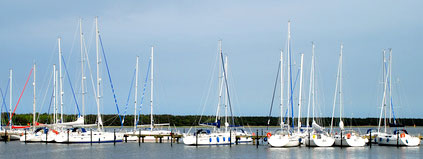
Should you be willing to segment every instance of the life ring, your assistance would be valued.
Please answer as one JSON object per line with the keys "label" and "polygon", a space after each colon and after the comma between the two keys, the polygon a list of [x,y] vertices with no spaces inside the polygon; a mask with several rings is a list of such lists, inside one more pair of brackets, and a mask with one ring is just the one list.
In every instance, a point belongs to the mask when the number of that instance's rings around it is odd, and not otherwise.
{"label": "life ring", "polygon": [[401,133],[400,136],[402,138],[406,137],[405,136],[405,133]]}
{"label": "life ring", "polygon": [[253,131],[252,136],[255,136],[255,133]]}
{"label": "life ring", "polygon": [[350,139],[351,138],[351,134],[349,132],[347,135],[347,139]]}
{"label": "life ring", "polygon": [[266,135],[266,136],[270,138],[272,135],[269,131]]}
{"label": "life ring", "polygon": [[263,140],[265,142],[267,142],[268,138],[266,137],[264,137]]}

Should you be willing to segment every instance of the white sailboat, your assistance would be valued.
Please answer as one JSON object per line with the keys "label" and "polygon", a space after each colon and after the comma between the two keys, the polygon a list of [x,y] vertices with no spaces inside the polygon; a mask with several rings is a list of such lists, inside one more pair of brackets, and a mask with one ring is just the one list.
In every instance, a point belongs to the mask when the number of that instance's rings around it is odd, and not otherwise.
{"label": "white sailboat", "polygon": [[[332,133],[335,107],[337,98],[336,99],[338,92],[339,94],[339,104],[340,110],[339,115],[340,121],[339,123],[340,133],[334,135],[335,139],[335,146],[349,146],[354,147],[365,146],[366,143],[364,138],[362,137],[356,132],[351,129],[352,130],[345,130],[344,128],[344,124],[342,119],[343,109],[343,100],[342,83],[343,59],[343,44],[341,44],[341,45],[338,68],[336,86],[334,98],[333,109],[331,124],[331,128],[330,132]],[[338,88],[338,83],[339,85],[339,91]]]}
{"label": "white sailboat", "polygon": [[[97,106],[97,129],[90,132],[86,131],[85,128],[81,128],[74,124],[75,127],[70,130],[65,131],[60,133],[54,138],[55,142],[62,143],[96,143],[119,142],[123,142],[123,134],[119,133],[107,132],[103,130],[103,124],[102,119],[100,113],[100,84],[101,80],[100,79],[100,75],[99,66],[101,62],[99,52],[99,34],[98,23],[98,19],[96,16],[95,20],[96,26],[96,51],[97,63],[96,61],[97,67],[97,92],[95,93]],[[82,125],[84,124],[82,121]]]}
{"label": "white sailboat", "polygon": [[[141,135],[145,135],[144,140],[144,141],[149,142],[157,141],[155,136],[160,135],[170,136],[172,132],[172,131],[159,128],[161,127],[170,125],[169,123],[165,123],[155,124],[154,121],[153,113],[153,109],[154,85],[154,48],[152,45],[151,50],[151,55],[150,59],[151,63],[150,78],[150,124],[148,125],[137,125],[136,120],[135,118],[134,122],[135,120],[134,129],[134,134],[136,127],[138,127],[142,128],[149,127],[141,132]],[[173,132],[176,133],[178,132]]]}
{"label": "white sailboat", "polygon": [[[281,126],[280,130],[275,131],[268,139],[269,144],[273,147],[291,147],[300,146],[302,134],[300,128],[301,130],[301,123],[300,119],[302,99],[302,85],[303,63],[303,59],[304,55],[301,53],[300,74],[300,80],[299,103],[298,127],[296,132],[290,129],[290,125],[287,125],[283,122],[283,109],[284,111],[283,100],[284,81],[283,74],[283,53],[281,50],[280,63],[280,76],[281,74],[280,83],[280,87],[281,93],[280,100]],[[288,94],[288,109],[290,104],[292,104],[292,85],[290,84],[292,79],[291,76],[291,69],[288,68],[288,81],[289,85],[287,90]],[[291,35],[290,26],[290,21],[288,21],[288,36],[287,45],[288,63],[288,67],[291,67],[291,62],[290,58],[291,54],[290,49],[291,51],[290,44]],[[288,124],[289,124],[289,116],[288,118]]]}
{"label": "white sailboat", "polygon": [[28,133],[30,134],[23,135],[20,137],[20,141],[33,142],[40,142],[43,134],[48,130],[44,128],[40,128],[36,129],[36,113],[35,107],[36,108],[36,87],[35,79],[36,71],[36,66],[34,63],[33,68],[33,122],[32,129],[33,133]]}
{"label": "white sailboat", "polygon": [[[386,99],[387,101],[388,83],[389,85],[389,92],[390,100],[389,98],[391,111],[389,112],[391,113],[393,112],[392,93],[392,51],[390,48],[389,55],[388,68],[385,68],[383,73],[385,74],[385,70],[387,75],[385,76],[384,81],[384,91],[382,100],[382,104],[379,121],[378,131],[376,139],[379,145],[392,146],[416,146],[420,145],[420,138],[408,134],[408,132],[404,129],[399,129],[399,127],[394,115],[394,117],[392,126],[396,128],[395,129],[392,133],[387,132],[387,128],[386,109],[387,104]],[[384,119],[384,130],[385,131],[381,132],[381,125],[383,112],[385,112]],[[384,52],[384,67],[386,62],[385,55],[385,50]],[[391,122],[391,117],[390,120]]]}
{"label": "white sailboat", "polygon": [[[312,46],[313,50],[312,51],[312,60],[311,64],[310,81],[309,97],[309,101],[311,100],[308,105],[308,111],[310,107],[311,104],[312,106],[313,111],[312,116],[313,114],[312,121],[312,129],[307,129],[308,131],[307,130],[308,135],[305,138],[304,142],[306,146],[315,147],[329,147],[333,145],[335,141],[335,140],[329,133],[324,130],[325,129],[316,123],[315,118],[315,98],[316,94],[315,83],[315,57],[314,50],[315,46],[313,42]],[[307,126],[309,122],[307,118]]]}
{"label": "white sailboat", "polygon": [[[224,103],[230,103],[229,92],[227,81],[227,63],[224,62],[222,49],[221,45],[221,41],[218,42],[220,47],[219,52],[221,68],[219,66],[219,99],[217,109],[215,122],[213,123],[199,124],[205,126],[212,126],[214,127],[212,131],[205,129],[197,129],[193,134],[189,133],[183,133],[183,141],[185,145],[227,145],[235,143],[235,140],[233,140],[237,135],[235,131],[231,131],[230,125],[228,121],[227,110],[227,106],[225,106],[225,121],[224,128],[221,128],[220,112],[221,100],[223,92],[224,91],[226,95],[223,96],[228,100]],[[241,141],[248,141],[249,143],[250,138],[246,138]]]}

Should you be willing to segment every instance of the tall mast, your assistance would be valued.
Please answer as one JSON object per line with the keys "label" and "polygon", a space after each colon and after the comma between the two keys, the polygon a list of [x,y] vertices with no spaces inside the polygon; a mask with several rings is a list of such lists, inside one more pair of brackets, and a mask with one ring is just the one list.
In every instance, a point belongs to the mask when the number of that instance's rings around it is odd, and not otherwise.
{"label": "tall mast", "polygon": [[150,123],[151,121],[150,126],[152,132],[153,129],[153,121],[154,123],[153,114],[153,92],[154,88],[153,90],[154,82],[153,84],[154,74],[154,48],[152,45],[151,50],[151,80],[150,78],[151,85],[150,102],[151,111],[150,114]]}
{"label": "tall mast", "polygon": [[[389,123],[393,122],[391,121],[393,108],[392,103],[393,105],[392,100],[392,50],[390,47],[389,52],[389,96],[390,94],[389,101],[390,112],[389,115],[390,113],[389,119]],[[395,119],[394,122],[395,123],[396,123]]]}
{"label": "tall mast", "polygon": [[[225,99],[224,97],[225,101],[224,105],[225,107],[225,131],[226,133],[229,125],[228,122],[228,116],[227,112],[228,108],[227,105],[228,107],[228,92],[226,88],[225,90]],[[228,56],[226,56],[225,61],[225,67],[226,65],[225,70],[226,76],[227,78],[228,66]]]}
{"label": "tall mast", "polygon": [[59,78],[60,94],[59,92],[60,96],[60,107],[61,111],[60,122],[63,123],[63,93],[64,95],[63,88],[63,84],[62,67],[62,58],[61,43],[61,39],[59,36],[58,40],[59,56]]}
{"label": "tall mast", "polygon": [[[386,76],[384,75],[384,89],[381,107],[380,118],[379,116],[378,132],[380,132],[380,130],[382,119],[383,112],[385,111],[384,126],[384,132],[386,132],[386,97],[388,76],[386,74]],[[386,62],[385,57],[385,50],[383,50],[383,57],[384,55],[383,65],[385,65]],[[384,70],[383,74],[385,74],[385,69]],[[384,68],[385,68],[385,66],[383,66]]]}
{"label": "tall mast", "polygon": [[344,105],[343,107],[343,85],[342,81],[343,77],[343,44],[341,43],[340,59],[339,66],[340,64],[339,69],[339,97],[340,113],[339,111],[340,115],[340,125],[342,122],[342,126],[343,128],[343,123],[342,118]]}
{"label": "tall mast", "polygon": [[79,21],[80,27],[80,45],[81,61],[81,93],[82,107],[83,115],[82,115],[85,119],[85,91],[84,82],[85,78],[84,69],[84,62],[83,45],[83,39],[82,22],[82,18],[80,18],[80,23]]}
{"label": "tall mast", "polygon": [[[308,102],[307,115],[307,119],[306,123],[307,127],[307,131],[309,131],[309,124],[310,110],[312,95],[314,95],[313,91],[314,91],[313,81],[314,75],[314,50],[315,46],[313,41],[312,44],[312,58],[311,65],[309,87],[309,93]],[[313,113],[314,115],[314,110]]]}
{"label": "tall mast", "polygon": [[53,64],[53,86],[54,84],[53,89],[53,100],[54,100],[53,104],[54,108],[53,113],[53,124],[56,124],[56,120],[57,118],[56,119],[57,104],[56,106],[57,102],[57,83],[56,79],[57,80],[56,70],[56,66],[57,65]]}
{"label": "tall mast", "polygon": [[315,105],[316,95],[315,82],[316,84],[315,79],[316,81],[315,76],[315,64],[316,66],[315,57],[315,52],[314,50],[315,46],[313,43],[313,48],[312,65],[312,70],[313,74],[312,79],[312,122],[315,122]]}
{"label": "tall mast", "polygon": [[36,120],[35,122],[36,118],[35,120],[36,114],[36,82],[35,84],[36,78],[36,64],[34,63],[33,67],[34,71],[33,78],[33,131],[35,131],[35,130],[36,123],[35,125]]}
{"label": "tall mast", "polygon": [[138,89],[138,66],[139,58],[137,55],[136,60],[136,72],[135,87],[135,94],[134,99],[135,97],[134,104],[134,132],[136,131],[137,123],[137,99],[138,95],[137,97]]}
{"label": "tall mast", "polygon": [[[218,97],[219,95],[217,108],[215,122],[219,122],[218,121],[220,114],[220,109],[222,98],[223,84],[224,84],[223,80],[224,74],[222,70],[221,64],[219,61],[219,68],[218,66],[219,70],[218,80],[219,82],[219,92]],[[222,51],[222,42],[223,41],[219,40],[219,50],[218,55],[219,53],[219,56]],[[215,130],[215,127],[214,128]]]}
{"label": "tall mast", "polygon": [[[332,133],[334,120],[335,109],[336,105],[337,98],[338,92],[340,95],[340,110],[339,114],[340,120],[340,125],[339,125],[341,130],[344,128],[341,126],[342,118],[342,113],[341,96],[341,84],[342,86],[341,80],[342,64],[342,54],[343,46],[341,43],[341,48],[339,56],[338,66],[336,78],[336,85],[334,94],[333,105],[331,121],[330,129],[330,133]],[[338,90],[338,85],[339,87],[339,93]],[[343,126],[343,122],[342,124]]]}
{"label": "tall mast", "polygon": [[98,17],[95,17],[96,33],[96,54],[97,72],[97,109],[98,125],[98,129],[102,129],[103,124],[101,119],[100,110],[100,80],[101,82],[100,75],[100,64],[101,62],[99,56],[99,36],[98,21]]}
{"label": "tall mast", "polygon": [[[290,107],[289,107],[292,102],[292,87],[291,66],[291,59],[290,42],[291,37],[290,26],[290,21],[288,21],[288,40],[287,44],[288,60],[288,85],[290,85],[286,88],[288,88],[288,111],[287,124],[290,124],[290,111],[292,112],[294,110],[290,110]],[[290,127],[291,126],[288,126],[288,130]]]}
{"label": "tall mast", "polygon": [[9,128],[11,131],[12,127],[12,117],[11,119],[12,115],[12,93],[13,95],[12,90],[12,74],[13,72],[11,68],[10,71],[10,77],[9,75],[10,80],[9,87],[10,91],[9,89],[10,94],[9,95],[10,99],[9,103],[10,101],[9,110]]}
{"label": "tall mast", "polygon": [[302,85],[303,81],[302,83],[303,77],[303,60],[304,54],[301,54],[300,72],[300,79],[299,94],[299,102],[298,106],[299,104],[298,115],[298,126],[297,130],[298,134],[300,132],[301,122],[301,114],[302,98]]}
{"label": "tall mast", "polygon": [[280,58],[280,77],[281,75],[280,80],[280,109],[281,119],[280,124],[282,130],[284,124],[283,119],[283,91],[284,87],[283,78],[283,52],[281,49]]}

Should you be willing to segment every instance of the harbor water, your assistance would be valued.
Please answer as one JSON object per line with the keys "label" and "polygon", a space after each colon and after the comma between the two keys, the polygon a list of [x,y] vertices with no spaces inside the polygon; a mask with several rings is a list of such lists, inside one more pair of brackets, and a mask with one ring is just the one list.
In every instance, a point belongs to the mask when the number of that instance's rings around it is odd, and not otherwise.
{"label": "harbor water", "polygon": [[[73,144],[43,143],[27,143],[16,141],[0,142],[0,159],[25,158],[37,159],[52,158],[60,159],[81,158],[117,158],[121,159],[140,158],[243,158],[241,159],[250,158],[322,158],[326,159],[339,158],[379,158],[383,159],[388,158],[423,158],[423,150],[422,146],[414,147],[399,147],[379,146],[373,143],[372,147],[367,146],[363,147],[307,147],[303,146],[299,147],[283,148],[272,148],[265,142],[261,141],[258,146],[251,144],[243,144],[228,146],[185,146],[182,141],[171,144],[170,142],[156,143],[142,143],[134,142],[91,144]],[[407,128],[411,134],[416,135],[423,131],[420,126],[415,128]],[[254,132],[266,132],[265,128],[252,128],[247,130]],[[364,134],[367,128],[355,128]],[[179,131],[184,131],[180,127]]]}

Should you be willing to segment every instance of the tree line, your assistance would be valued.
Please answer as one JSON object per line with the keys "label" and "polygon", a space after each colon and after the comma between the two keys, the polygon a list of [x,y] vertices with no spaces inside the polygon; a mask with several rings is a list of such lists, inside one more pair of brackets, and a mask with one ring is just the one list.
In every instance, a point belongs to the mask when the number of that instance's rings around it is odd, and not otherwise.
{"label": "tree line", "polygon": [[[164,114],[160,115],[154,115],[154,123],[170,123],[171,126],[195,126],[201,123],[212,123],[216,120],[215,116],[186,115],[175,115]],[[231,122],[232,118],[228,117],[228,123],[231,124],[246,126],[278,126],[280,123],[280,117],[252,116],[246,116],[238,117],[233,117],[234,122]],[[124,121],[124,126],[134,126],[134,116],[130,115],[124,116],[113,115],[107,114],[109,115],[102,115],[103,126],[120,126],[122,121]],[[379,118],[343,118],[344,126],[378,126]],[[33,118],[33,114],[15,114],[12,119],[13,125],[32,125]],[[403,118],[397,119],[397,123],[407,126],[423,126],[423,119],[415,118]],[[53,116],[50,114],[40,114],[36,113],[36,122],[47,124],[53,123]],[[330,126],[331,121],[331,117],[323,117],[321,118],[314,118],[320,126]],[[90,114],[85,116],[85,124],[92,124],[97,123],[97,115],[93,114]],[[150,115],[141,115],[138,120],[138,125],[146,125],[150,124]],[[66,122],[75,121],[79,116],[75,115],[63,114],[63,121]],[[1,122],[2,125],[8,125],[8,113],[2,113]],[[339,121],[339,118],[334,118],[334,125],[338,125]],[[306,125],[306,118],[302,118],[302,125]],[[224,116],[221,119],[221,125],[224,125]],[[297,124],[297,120],[295,117],[294,121],[295,127]],[[284,118],[284,123],[287,123],[288,119]],[[61,118],[58,114],[57,120]],[[311,118],[309,122],[311,126]]]}

